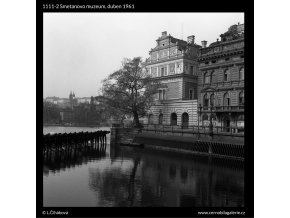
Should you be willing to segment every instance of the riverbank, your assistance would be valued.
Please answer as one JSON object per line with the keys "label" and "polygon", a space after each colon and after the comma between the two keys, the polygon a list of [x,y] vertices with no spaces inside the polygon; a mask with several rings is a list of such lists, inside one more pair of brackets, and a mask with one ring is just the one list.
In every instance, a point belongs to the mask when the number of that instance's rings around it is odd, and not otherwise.
{"label": "riverbank", "polygon": [[112,143],[118,145],[126,143],[130,145],[139,144],[146,149],[146,148],[151,149],[176,152],[177,153],[185,153],[219,157],[223,158],[227,158],[243,160],[244,158],[244,141],[233,137],[216,137],[216,138],[208,136],[199,138],[187,136],[179,135],[166,135],[155,133],[145,133],[137,129],[123,128],[111,128],[111,134]]}

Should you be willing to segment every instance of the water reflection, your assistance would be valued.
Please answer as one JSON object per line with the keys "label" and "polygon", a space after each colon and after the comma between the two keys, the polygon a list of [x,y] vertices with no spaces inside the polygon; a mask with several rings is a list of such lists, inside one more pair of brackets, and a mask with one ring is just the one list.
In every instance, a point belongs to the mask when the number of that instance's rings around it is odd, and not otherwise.
{"label": "water reflection", "polygon": [[213,207],[218,206],[236,207],[244,206],[244,171],[241,162],[232,162],[216,159],[209,159],[206,157],[191,157],[143,149],[137,149],[126,147],[116,147],[112,145],[107,145],[107,149],[102,150],[89,148],[68,153],[55,153],[44,155],[44,206],[113,206],[143,206],[160,206],[203,207]]}
{"label": "water reflection", "polygon": [[49,151],[44,154],[43,159],[44,176],[49,174],[49,172],[53,173],[57,172],[64,171],[68,168],[72,168],[76,166],[79,166],[87,164],[91,159],[96,159],[101,158],[106,156],[106,149],[102,147],[86,147],[82,149],[74,149],[61,152],[55,152]]}
{"label": "water reflection", "polygon": [[115,149],[114,158],[117,163],[115,168],[109,167],[103,171],[99,169],[90,170],[90,186],[102,200],[100,206],[180,206],[184,207],[191,206],[243,206],[243,192],[244,188],[243,181],[243,170],[238,168],[234,170],[221,167],[216,167],[207,163],[201,164],[188,159],[174,158],[148,151],[123,147]]}

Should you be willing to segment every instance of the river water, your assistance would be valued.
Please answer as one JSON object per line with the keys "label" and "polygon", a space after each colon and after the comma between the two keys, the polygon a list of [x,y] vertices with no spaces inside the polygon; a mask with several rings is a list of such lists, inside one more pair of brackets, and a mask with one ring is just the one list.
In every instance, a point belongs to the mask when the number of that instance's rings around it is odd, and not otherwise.
{"label": "river water", "polygon": [[[231,163],[233,162],[211,160],[207,158],[179,155],[166,152],[159,152],[145,149],[125,147],[117,147],[110,144],[110,135],[107,139],[108,144],[104,151],[92,151],[69,157],[44,160],[43,173],[43,197],[44,207],[96,207],[151,206],[180,207],[184,206],[201,207],[244,207],[244,170],[240,163]],[[53,127],[43,127],[43,134],[56,133],[103,130],[108,128]]]}

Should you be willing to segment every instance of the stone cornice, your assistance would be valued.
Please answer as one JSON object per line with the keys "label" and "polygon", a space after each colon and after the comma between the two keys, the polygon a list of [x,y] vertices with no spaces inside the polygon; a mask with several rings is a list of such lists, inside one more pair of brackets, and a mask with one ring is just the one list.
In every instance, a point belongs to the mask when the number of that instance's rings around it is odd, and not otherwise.
{"label": "stone cornice", "polygon": [[192,79],[197,79],[198,77],[199,76],[184,74],[186,73],[180,73],[182,74],[177,74],[169,75],[161,77],[154,77],[151,79],[162,80],[166,79],[179,78],[184,78],[184,77]]}
{"label": "stone cornice", "polygon": [[242,65],[244,65],[244,60],[237,60],[239,61],[234,61],[222,63],[217,63],[210,65],[203,66],[199,66],[199,70],[202,71],[210,70],[215,69],[220,69],[230,67]]}
{"label": "stone cornice", "polygon": [[214,89],[206,88],[200,90],[200,93],[208,93],[208,92],[212,93],[212,92],[216,93],[217,92],[228,91],[233,90],[231,91],[238,90],[244,90],[244,86],[232,86],[228,87],[219,87]]}
{"label": "stone cornice", "polygon": [[215,53],[207,54],[203,55],[200,57],[198,59],[199,62],[215,59],[231,56],[237,55],[241,55],[244,54],[244,50],[243,48],[241,49],[236,49],[225,51],[223,51]]}
{"label": "stone cornice", "polygon": [[157,64],[171,61],[178,60],[182,60],[197,61],[197,58],[193,59],[190,58],[183,54],[179,54],[181,55],[173,56],[172,56],[168,58],[160,59],[157,61],[146,62],[145,61],[144,66],[148,66]]}

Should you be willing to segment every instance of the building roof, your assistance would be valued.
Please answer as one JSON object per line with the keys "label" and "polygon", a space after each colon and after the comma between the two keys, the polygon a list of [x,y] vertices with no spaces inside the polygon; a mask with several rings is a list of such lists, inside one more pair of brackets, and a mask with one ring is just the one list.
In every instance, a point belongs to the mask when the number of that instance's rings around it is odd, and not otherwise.
{"label": "building roof", "polygon": [[244,24],[241,24],[237,23],[239,24],[235,24],[231,26],[230,26],[226,32],[220,35],[221,39],[220,42],[217,38],[217,41],[210,44],[208,47],[213,47],[225,42],[227,42],[239,39],[244,37]]}
{"label": "building roof", "polygon": [[221,44],[221,41],[217,41],[212,43],[208,46],[210,47],[211,46],[215,46]]}

